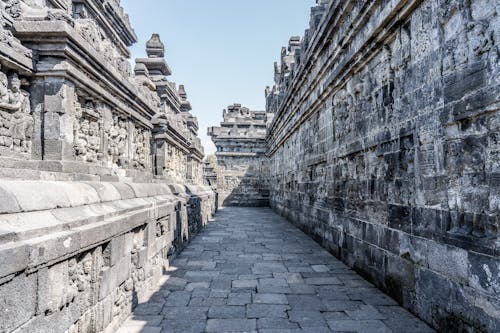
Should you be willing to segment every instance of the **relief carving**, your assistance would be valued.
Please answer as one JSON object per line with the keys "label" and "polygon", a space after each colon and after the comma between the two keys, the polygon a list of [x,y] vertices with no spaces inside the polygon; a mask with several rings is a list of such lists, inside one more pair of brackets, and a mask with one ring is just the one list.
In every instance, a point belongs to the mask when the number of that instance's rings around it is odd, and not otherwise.
{"label": "relief carving", "polygon": [[68,264],[69,284],[70,284],[67,295],[67,303],[72,303],[79,294],[83,295],[80,299],[82,308],[87,308],[91,303],[91,286],[94,281],[92,277],[94,265],[94,261],[91,253],[87,253],[82,257],[78,259],[71,259]]}
{"label": "relief carving", "polygon": [[478,57],[487,52],[491,49],[492,45],[492,33],[488,29],[488,25],[480,21],[477,21],[469,23],[468,28],[469,28],[468,35],[469,43],[471,48],[470,52],[475,56]]}
{"label": "relief carving", "polygon": [[347,122],[349,115],[348,105],[347,98],[347,92],[344,90],[340,90],[334,97],[333,101],[334,107],[333,111],[334,115],[333,114],[334,120],[333,118],[334,126],[334,136],[335,140],[339,140],[347,134],[347,130],[345,126]]}
{"label": "relief carving", "polygon": [[134,132],[134,141],[135,149],[133,159],[133,167],[138,168],[147,168],[147,160],[150,154],[150,142],[149,135],[148,131],[143,129],[137,128]]}
{"label": "relief carving", "polygon": [[123,56],[116,46],[99,26],[94,19],[90,17],[85,6],[84,5],[76,6],[74,15],[76,19],[75,24],[75,28],[80,35],[96,50],[98,54],[104,58],[104,60],[120,73],[125,78],[131,78],[132,74],[132,68],[127,58]]}
{"label": "relief carving", "polygon": [[32,57],[32,52],[27,48],[23,47],[19,41],[13,35],[11,31],[12,28],[13,18],[10,13],[19,11],[15,8],[18,8],[16,1],[8,0],[0,1],[0,43],[2,43],[17,53],[25,57],[30,58]]}
{"label": "relief carving", "polygon": [[128,140],[128,136],[127,121],[117,116],[114,116],[112,126],[107,130],[108,142],[108,154],[113,165],[116,166],[126,166],[128,163],[127,158]]}
{"label": "relief carving", "polygon": [[31,153],[33,126],[33,118],[31,114],[31,110],[29,96],[27,92],[21,89],[21,81],[15,73],[10,78],[10,84],[5,73],[0,72],[0,146],[4,147],[16,152]]}
{"label": "relief carving", "polygon": [[72,24],[73,21],[68,12],[62,9],[52,8],[49,6],[46,0],[11,0],[7,1],[4,1],[9,14],[15,19],[32,20],[62,20]]}
{"label": "relief carving", "polygon": [[485,55],[491,54],[494,64],[498,57],[493,39],[493,31],[490,29],[488,20],[472,20],[458,12],[447,12],[442,14],[441,23],[445,38],[443,60],[443,67],[444,71],[451,71],[461,67],[474,60],[481,58]]}
{"label": "relief carving", "polygon": [[101,128],[100,115],[95,110],[94,103],[90,101],[86,102],[84,107],[82,108],[79,102],[76,99],[75,104],[74,142],[74,150],[77,157],[84,161],[93,163],[102,159],[101,146]]}

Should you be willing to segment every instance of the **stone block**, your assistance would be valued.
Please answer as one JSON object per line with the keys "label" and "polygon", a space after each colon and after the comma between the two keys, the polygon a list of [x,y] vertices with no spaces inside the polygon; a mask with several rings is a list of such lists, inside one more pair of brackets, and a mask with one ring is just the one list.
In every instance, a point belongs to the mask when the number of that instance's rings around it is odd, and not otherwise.
{"label": "stone block", "polygon": [[95,189],[91,186],[87,184],[78,182],[68,182],[61,188],[66,194],[69,199],[70,204],[72,207],[76,207],[100,202],[100,199]]}
{"label": "stone block", "polygon": [[60,232],[56,233],[51,233],[46,236],[38,238],[34,238],[25,242],[30,246],[29,266],[34,267],[55,260],[71,253],[75,253],[81,249],[80,242],[80,235],[72,232]]}
{"label": "stone block", "polygon": [[469,275],[469,265],[468,254],[466,250],[433,242],[428,242],[428,257],[427,259],[429,268],[446,276],[450,279],[463,283],[467,283]]}
{"label": "stone block", "polygon": [[253,303],[272,304],[288,304],[288,301],[286,295],[282,294],[265,294],[257,293],[253,295]]}
{"label": "stone block", "polygon": [[205,328],[207,324],[205,320],[188,320],[178,319],[174,320],[164,321],[162,325],[163,329],[169,332],[197,333],[205,332]]}
{"label": "stone block", "polygon": [[17,329],[16,333],[46,332],[63,333],[77,321],[81,316],[80,308],[77,303],[73,303],[59,311],[47,316],[40,315],[35,317],[24,325]]}
{"label": "stone block", "polygon": [[[11,274],[16,273],[23,270],[28,264],[29,253],[29,249],[28,245],[24,244],[14,244],[10,243],[5,245],[0,245],[0,266],[2,269],[0,272],[0,279]],[[0,233],[1,236],[1,230]]]}
{"label": "stone block", "polygon": [[124,183],[116,182],[112,182],[111,185],[117,190],[120,195],[122,200],[131,199],[135,198],[136,196],[133,190],[128,184]]}
{"label": "stone block", "polygon": [[66,193],[60,185],[55,182],[13,181],[3,181],[0,185],[4,190],[13,194],[22,211],[33,211],[51,209],[58,207],[68,207],[70,204],[70,200]]}
{"label": "stone block", "polygon": [[291,308],[287,305],[263,304],[247,304],[247,318],[287,318],[287,313],[285,312]]}
{"label": "stone block", "polygon": [[391,332],[390,328],[381,321],[377,320],[328,320],[328,327],[334,331],[356,331],[384,333]]}
{"label": "stone block", "polygon": [[68,271],[68,261],[64,261],[55,265],[42,269],[38,271],[38,298],[37,315],[48,315],[58,311],[71,301],[72,295],[69,295],[69,284],[70,286]]}
{"label": "stone block", "polygon": [[0,331],[5,332],[9,332],[29,321],[35,314],[37,303],[37,274],[26,275],[24,274],[20,274],[7,283],[0,285]]}
{"label": "stone block", "polygon": [[5,214],[19,212],[21,209],[13,193],[5,189],[0,186],[0,214]]}
{"label": "stone block", "polygon": [[206,332],[238,332],[236,331],[245,332],[256,331],[256,319],[209,319],[206,328]]}
{"label": "stone block", "polygon": [[101,301],[107,296],[114,292],[118,286],[119,286],[129,278],[131,270],[131,258],[129,254],[120,261],[115,265],[111,267],[106,267],[102,270],[99,281],[99,301]]}
{"label": "stone block", "polygon": [[207,319],[207,312],[209,311],[209,307],[202,307],[168,306],[163,309],[162,314],[166,320],[200,320]]}
{"label": "stone block", "polygon": [[115,201],[121,199],[121,196],[118,190],[111,183],[103,182],[86,182],[86,184],[87,184],[93,188],[97,193],[101,202]]}
{"label": "stone block", "polygon": [[114,237],[110,242],[109,247],[110,245],[110,266],[113,266],[119,263],[126,255],[130,254],[130,250],[128,253],[126,250],[126,241],[127,235],[122,235],[120,236]]}
{"label": "stone block", "polygon": [[290,321],[299,324],[301,328],[312,327],[319,327],[326,326],[326,322],[325,320],[319,311],[297,310],[293,310],[288,312],[289,318]]}

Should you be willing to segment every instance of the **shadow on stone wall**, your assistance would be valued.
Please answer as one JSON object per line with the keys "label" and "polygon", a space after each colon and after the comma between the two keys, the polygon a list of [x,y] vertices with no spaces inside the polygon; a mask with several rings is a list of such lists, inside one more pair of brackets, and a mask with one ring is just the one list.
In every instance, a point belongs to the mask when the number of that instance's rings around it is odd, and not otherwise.
{"label": "shadow on stone wall", "polygon": [[269,188],[269,178],[260,176],[250,171],[246,171],[242,177],[229,179],[228,183],[236,185],[224,188],[223,186],[219,186],[218,193],[222,206],[261,207],[269,207],[269,197],[270,193]]}

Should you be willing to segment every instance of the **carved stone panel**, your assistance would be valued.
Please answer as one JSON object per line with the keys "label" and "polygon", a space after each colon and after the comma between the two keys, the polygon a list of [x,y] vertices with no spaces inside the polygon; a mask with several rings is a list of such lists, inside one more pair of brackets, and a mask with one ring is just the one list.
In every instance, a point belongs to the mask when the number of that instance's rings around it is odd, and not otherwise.
{"label": "carved stone panel", "polygon": [[107,152],[111,165],[115,167],[124,167],[128,166],[128,129],[127,120],[118,116],[119,115],[113,115],[113,119],[110,128],[106,130],[106,134],[108,139],[108,143]]}
{"label": "carved stone panel", "polygon": [[0,72],[0,154],[7,155],[10,153],[22,153],[28,156],[31,152],[33,129],[33,118],[31,110],[29,94],[25,91],[21,89],[21,81],[16,73],[7,78],[5,72]]}
{"label": "carved stone panel", "polygon": [[83,106],[82,106],[78,100],[75,100],[75,112],[74,135],[74,151],[77,158],[86,162],[95,163],[102,160],[103,156],[102,151],[102,124],[101,115],[92,101],[86,101]]}
{"label": "carved stone panel", "polygon": [[132,166],[135,168],[144,169],[148,167],[148,162],[150,154],[150,135],[148,130],[140,128],[135,128],[134,131],[133,145],[133,149]]}

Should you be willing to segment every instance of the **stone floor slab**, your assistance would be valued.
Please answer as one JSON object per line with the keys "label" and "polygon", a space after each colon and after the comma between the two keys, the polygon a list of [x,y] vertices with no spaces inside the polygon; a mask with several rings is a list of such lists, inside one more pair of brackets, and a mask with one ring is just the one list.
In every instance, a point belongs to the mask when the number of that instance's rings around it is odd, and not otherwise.
{"label": "stone floor slab", "polygon": [[314,333],[333,332],[434,332],[427,325],[399,306],[391,299],[346,266],[293,226],[267,208],[225,208],[220,210],[214,222],[210,223],[172,263],[157,293],[152,296],[150,302],[140,304],[130,318],[120,329],[120,333],[146,332],[157,333],[246,332],[272,333],[289,332]]}

